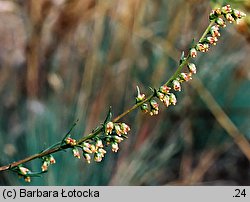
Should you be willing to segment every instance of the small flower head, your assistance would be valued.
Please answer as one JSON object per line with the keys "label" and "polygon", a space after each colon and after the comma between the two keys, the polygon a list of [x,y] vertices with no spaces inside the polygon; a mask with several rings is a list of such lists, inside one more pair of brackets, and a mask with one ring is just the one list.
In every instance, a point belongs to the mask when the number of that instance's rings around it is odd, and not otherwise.
{"label": "small flower head", "polygon": [[225,16],[225,18],[230,22],[228,23],[233,23],[235,20],[233,16],[229,13],[228,12]]}
{"label": "small flower head", "polygon": [[101,162],[102,160],[102,154],[100,153],[95,153],[94,158],[95,161],[97,162]]}
{"label": "small flower head", "polygon": [[172,93],[171,92],[169,96],[170,104],[175,105],[176,105],[177,101],[176,96]]}
{"label": "small flower head", "polygon": [[119,143],[124,140],[122,137],[116,135],[113,137],[115,142]]}
{"label": "small flower head", "polygon": [[56,163],[55,159],[51,154],[49,157],[49,163],[51,164],[55,164]]}
{"label": "small flower head", "polygon": [[145,113],[147,113],[149,111],[148,104],[147,103],[143,103],[141,106],[141,110]]}
{"label": "small flower head", "polygon": [[73,148],[72,152],[73,152],[74,157],[78,158],[79,160],[80,158],[80,153],[78,149],[77,148]]}
{"label": "small flower head", "polygon": [[106,125],[105,130],[106,134],[111,134],[114,127],[114,123],[112,122],[108,122]]}
{"label": "small flower head", "polygon": [[210,14],[209,17],[210,20],[212,20],[216,18],[221,15],[221,9],[219,8],[215,9],[213,9]]}
{"label": "small flower head", "polygon": [[159,101],[163,101],[163,100],[165,96],[165,94],[159,91],[157,91],[157,97],[161,100]]}
{"label": "small flower head", "polygon": [[106,153],[106,150],[102,149],[104,148],[99,148],[97,153],[100,153],[102,158],[103,158]]}
{"label": "small flower head", "polygon": [[160,92],[164,94],[170,93],[168,92],[172,89],[166,85],[162,85],[159,89]]}
{"label": "small flower head", "polygon": [[86,159],[87,163],[90,163],[91,159],[91,156],[87,153],[83,153],[84,158]]}
{"label": "small flower head", "polygon": [[113,152],[117,152],[119,148],[118,143],[117,142],[113,142],[111,145],[112,149]]}
{"label": "small flower head", "polygon": [[191,48],[190,51],[190,56],[193,58],[197,57],[197,52],[195,48]]}
{"label": "small flower head", "polygon": [[76,140],[69,137],[65,140],[66,144],[72,145],[70,146],[75,146],[76,144]]}
{"label": "small flower head", "polygon": [[22,175],[26,175],[31,171],[27,168],[23,167],[19,167],[20,172]]}
{"label": "small flower head", "polygon": [[192,79],[192,73],[191,72],[189,73],[180,73],[179,77],[181,81],[188,81]]}
{"label": "small flower head", "polygon": [[82,145],[82,147],[83,151],[84,151],[89,154],[90,154],[94,151],[93,150],[92,144],[88,143],[89,142],[84,142]]}
{"label": "small flower head", "polygon": [[205,43],[203,44],[204,52],[207,52],[209,49],[209,44]]}
{"label": "small flower head", "polygon": [[219,30],[219,26],[217,25],[215,25],[210,28],[210,32],[213,38],[214,37],[219,37],[220,35]]}
{"label": "small flower head", "polygon": [[145,94],[140,93],[140,90],[138,86],[137,87],[137,93],[136,102],[138,103],[142,101],[146,98]]}
{"label": "small flower head", "polygon": [[115,124],[115,126],[114,126],[116,134],[120,136],[123,134],[123,130],[121,128],[119,124]]}
{"label": "small flower head", "polygon": [[153,115],[157,115],[159,111],[159,104],[154,100],[150,100],[150,104],[151,108],[150,113],[151,117]]}
{"label": "small flower head", "polygon": [[232,9],[230,5],[225,5],[227,6],[223,6],[221,10],[223,14],[227,14],[232,12]]}
{"label": "small flower head", "polygon": [[216,22],[219,26],[223,27],[226,27],[226,23],[225,22],[222,18],[218,17],[216,20]]}
{"label": "small flower head", "polygon": [[103,145],[102,140],[98,139],[96,142],[96,147],[99,148],[103,148]]}
{"label": "small flower head", "polygon": [[150,113],[149,113],[151,116],[156,115],[159,113],[159,110],[151,109]]}
{"label": "small flower head", "polygon": [[205,43],[204,44],[198,43],[196,46],[196,50],[202,52],[207,52],[209,48],[209,45]]}
{"label": "small flower head", "polygon": [[181,91],[181,86],[179,81],[175,80],[174,79],[172,83],[173,85],[173,89],[176,91]]}
{"label": "small flower head", "polygon": [[83,150],[87,153],[91,154],[92,153],[91,149],[87,147],[83,147]]}
{"label": "small flower head", "polygon": [[188,68],[190,72],[190,73],[195,74],[196,74],[196,68],[195,64],[191,63],[188,64]]}
{"label": "small flower head", "polygon": [[246,14],[238,10],[234,9],[233,10],[233,14],[237,19],[241,19],[242,17],[246,17]]}
{"label": "small flower head", "polygon": [[27,176],[24,178],[25,182],[31,182],[31,178],[28,176]]}
{"label": "small flower head", "polygon": [[166,95],[163,100],[163,103],[167,108],[170,104],[170,99],[168,95]]}
{"label": "small flower head", "polygon": [[150,100],[150,104],[152,108],[152,109],[159,110],[159,104],[154,100]]}
{"label": "small flower head", "polygon": [[220,8],[216,8],[215,10],[214,8],[214,12],[217,16],[221,15],[221,9]]}
{"label": "small flower head", "polygon": [[218,40],[218,38],[216,37],[207,37],[207,40],[210,44],[215,45],[216,45],[216,43]]}
{"label": "small flower head", "polygon": [[130,130],[130,128],[127,124],[123,123],[121,125],[121,129],[123,134],[127,134]]}
{"label": "small flower head", "polygon": [[41,168],[43,172],[48,170],[48,167],[49,165],[47,161],[44,161],[41,167]]}

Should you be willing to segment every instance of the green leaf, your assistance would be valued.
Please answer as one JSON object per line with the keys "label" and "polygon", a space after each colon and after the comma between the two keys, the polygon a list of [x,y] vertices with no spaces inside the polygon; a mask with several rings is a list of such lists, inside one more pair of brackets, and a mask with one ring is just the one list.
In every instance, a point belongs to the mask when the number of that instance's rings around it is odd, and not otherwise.
{"label": "green leaf", "polygon": [[79,120],[78,118],[74,123],[70,129],[66,134],[62,140],[61,143],[61,145],[63,145],[65,141],[69,136],[70,138],[70,134],[73,129],[77,124],[77,123]]}
{"label": "green leaf", "polygon": [[112,107],[110,105],[109,110],[104,122],[104,125],[106,125],[106,123],[110,122],[112,118],[112,114],[111,111]]}
{"label": "green leaf", "polygon": [[184,51],[183,50],[181,55],[180,62],[180,66],[183,62],[184,61],[186,60]]}

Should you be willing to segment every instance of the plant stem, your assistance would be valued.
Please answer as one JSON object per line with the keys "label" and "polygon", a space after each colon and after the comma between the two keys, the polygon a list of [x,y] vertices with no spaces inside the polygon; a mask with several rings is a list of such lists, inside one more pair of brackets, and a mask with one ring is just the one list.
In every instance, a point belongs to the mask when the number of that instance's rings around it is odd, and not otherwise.
{"label": "plant stem", "polygon": [[131,112],[142,105],[143,104],[145,103],[154,97],[154,93],[153,93],[144,100],[134,105],[130,108],[121,114],[117,116],[117,117],[113,119],[113,122],[116,122]]}
{"label": "plant stem", "polygon": [[[69,148],[72,148],[73,146],[66,144],[59,144],[62,142],[59,142],[55,144],[46,149],[42,152],[28,157],[23,159],[16,162],[11,163],[7,165],[3,166],[0,167],[0,171],[8,170],[21,164],[26,163],[35,159],[43,157]],[[154,97],[155,97],[155,93],[150,94],[145,100],[134,105],[124,112],[113,119],[112,121],[115,122],[119,121],[119,120],[139,107],[143,104],[149,101]],[[169,85],[170,82],[177,78],[181,71],[188,62],[191,56],[188,54],[185,59],[179,66],[175,72],[165,84],[165,85]],[[98,127],[95,131],[77,141],[77,145],[82,143],[87,140],[95,137],[101,132],[102,132],[104,126],[103,125]],[[210,22],[210,23],[199,40],[200,43],[206,36],[209,32],[215,21],[216,20],[214,20]],[[73,128],[76,124],[75,122],[74,124],[65,137],[67,137]]]}

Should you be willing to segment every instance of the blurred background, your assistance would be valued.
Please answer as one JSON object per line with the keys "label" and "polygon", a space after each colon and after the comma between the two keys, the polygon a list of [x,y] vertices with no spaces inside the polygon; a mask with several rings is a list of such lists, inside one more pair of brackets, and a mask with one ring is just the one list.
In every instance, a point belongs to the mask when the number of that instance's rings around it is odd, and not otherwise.
{"label": "blurred background", "polygon": [[[189,49],[193,39],[198,40],[208,24],[208,15],[213,7],[228,3],[249,15],[237,26],[229,25],[223,30],[217,46],[211,48],[207,54],[199,54],[194,61],[198,69],[198,73],[193,80],[183,85],[183,90],[177,94],[178,105],[166,109],[161,105],[159,115],[151,117],[136,110],[121,120],[130,125],[131,131],[127,140],[121,143],[119,153],[109,151],[102,162],[87,164],[83,158],[79,160],[73,157],[70,151],[55,154],[56,164],[50,167],[48,172],[40,178],[35,178],[28,184],[11,172],[0,172],[0,185],[250,185],[250,162],[238,144],[234,135],[241,135],[250,141],[250,56],[250,1],[168,0],[7,0],[0,0],[0,154],[0,165],[4,165],[36,153],[61,140],[76,119],[80,120],[73,132],[73,137],[78,138],[88,134],[105,119],[110,105],[115,117],[135,103],[136,88],[137,84],[143,92],[150,95],[149,87],[157,88],[170,77],[178,65],[181,52]],[[34,171],[40,170],[41,162],[36,160],[24,165]],[[250,152],[246,146],[244,152]]]}

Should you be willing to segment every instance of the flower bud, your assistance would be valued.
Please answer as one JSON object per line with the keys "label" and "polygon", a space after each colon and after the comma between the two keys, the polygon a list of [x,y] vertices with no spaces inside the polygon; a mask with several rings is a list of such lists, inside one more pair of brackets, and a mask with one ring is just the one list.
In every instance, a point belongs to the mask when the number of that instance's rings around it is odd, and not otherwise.
{"label": "flower bud", "polygon": [[106,155],[106,150],[102,149],[104,148],[99,148],[98,151],[98,153],[100,153],[102,158],[103,156],[104,158],[105,153]]}
{"label": "flower bud", "polygon": [[163,99],[165,95],[166,94],[161,93],[163,92],[157,91],[157,97],[161,100],[159,101],[163,101]]}
{"label": "flower bud", "polygon": [[51,155],[50,154],[49,159],[50,164],[55,164],[56,162],[53,156]]}
{"label": "flower bud", "polygon": [[229,5],[225,5],[227,6],[223,6],[221,10],[223,12],[221,13],[227,14],[232,12],[231,6]]}
{"label": "flower bud", "polygon": [[80,153],[78,149],[77,148],[73,148],[72,152],[73,152],[74,157],[78,158],[79,160],[80,158]]}
{"label": "flower bud", "polygon": [[157,115],[159,111],[159,104],[154,100],[150,100],[150,104],[151,108],[150,113],[151,117],[153,115]]}
{"label": "flower bud", "polygon": [[95,161],[97,162],[101,162],[102,160],[102,154],[100,153],[95,153],[94,158]]}
{"label": "flower bud", "polygon": [[241,19],[242,17],[246,17],[246,14],[238,10],[234,9],[233,10],[233,14],[236,18]]}
{"label": "flower bud", "polygon": [[196,50],[200,51],[201,52],[207,52],[209,49],[209,45],[205,43],[204,44],[198,43],[196,46]]}
{"label": "flower bud", "polygon": [[76,140],[69,137],[65,140],[66,144],[72,145],[70,146],[75,146],[76,144]]}
{"label": "flower bud", "polygon": [[206,38],[209,43],[213,45],[216,45],[216,43],[218,40],[218,38],[216,37],[208,37]]}
{"label": "flower bud", "polygon": [[192,73],[180,73],[179,78],[183,81],[188,81],[192,79],[191,75],[192,77]]}
{"label": "flower bud", "polygon": [[191,63],[188,64],[188,68],[190,72],[190,73],[195,74],[196,74],[196,68],[195,64]]}
{"label": "flower bud", "polygon": [[130,128],[127,124],[123,123],[121,125],[121,129],[123,134],[127,134],[130,130]]}
{"label": "flower bud", "polygon": [[209,49],[209,44],[205,43],[203,45],[204,51],[202,52],[207,52]]}
{"label": "flower bud", "polygon": [[115,127],[114,127],[117,135],[121,136],[123,133],[123,132],[119,124],[115,124]]}
{"label": "flower bud", "polygon": [[219,26],[223,27],[226,27],[226,23],[225,22],[222,18],[218,17],[216,20],[216,22]]}
{"label": "flower bud", "polygon": [[159,106],[157,102],[154,100],[150,100],[150,104],[153,109],[158,110],[159,110]]}
{"label": "flower bud", "polygon": [[83,153],[83,155],[87,162],[90,163],[91,157],[88,153]]}
{"label": "flower bud", "polygon": [[176,91],[181,91],[181,86],[179,81],[175,80],[173,80],[172,84],[173,82],[173,89]]}
{"label": "flower bud", "polygon": [[220,36],[219,30],[219,26],[217,25],[215,25],[210,28],[210,32],[212,36],[212,37],[216,37]]}
{"label": "flower bud", "polygon": [[103,146],[102,140],[98,139],[96,142],[96,147],[100,148],[104,147]]}
{"label": "flower bud", "polygon": [[190,55],[193,59],[194,58],[197,56],[197,52],[195,48],[191,48],[190,51]]}
{"label": "flower bud", "polygon": [[110,145],[112,146],[112,150],[113,152],[117,152],[119,148],[118,143],[114,142]]}
{"label": "flower bud", "polygon": [[146,96],[144,95],[146,94],[141,94],[140,91],[139,87],[137,85],[137,92],[136,103],[138,103],[144,100]]}
{"label": "flower bud", "polygon": [[150,116],[157,115],[159,112],[159,110],[153,109],[152,108],[149,114],[152,115]]}
{"label": "flower bud", "polygon": [[170,93],[168,92],[172,89],[166,85],[162,85],[159,89],[159,91],[163,93],[164,94]]}
{"label": "flower bud", "polygon": [[214,20],[216,18],[221,15],[221,11],[220,8],[216,8],[218,9],[213,9],[210,14],[209,17],[210,20]]}
{"label": "flower bud", "polygon": [[31,178],[28,176],[24,178],[25,182],[31,182]]}
{"label": "flower bud", "polygon": [[124,140],[123,139],[123,138],[115,135],[114,137],[113,137],[115,142],[119,143]]}
{"label": "flower bud", "polygon": [[163,100],[163,103],[167,108],[170,104],[170,99],[168,95],[166,95]]}
{"label": "flower bud", "polygon": [[48,170],[49,163],[46,161],[44,161],[41,167],[41,168],[43,172]]}
{"label": "flower bud", "polygon": [[30,170],[24,167],[19,167],[20,173],[23,175],[25,175],[30,172]]}
{"label": "flower bud", "polygon": [[92,153],[96,152],[97,149],[95,145],[91,144],[90,149],[92,152]]}
{"label": "flower bud", "polygon": [[82,148],[84,152],[85,151],[87,153],[91,154],[92,152],[92,150],[91,149],[87,147],[84,147]]}
{"label": "flower bud", "polygon": [[171,104],[176,105],[177,101],[176,96],[172,93],[171,92],[169,96],[170,102]]}
{"label": "flower bud", "polygon": [[145,113],[147,113],[149,111],[148,104],[147,103],[143,103],[141,106],[141,110]]}
{"label": "flower bud", "polygon": [[230,22],[228,23],[233,23],[235,20],[231,14],[229,13],[228,12],[225,16],[225,18]]}
{"label": "flower bud", "polygon": [[106,134],[111,134],[114,127],[114,126],[113,122],[109,122],[106,124],[105,131]]}

